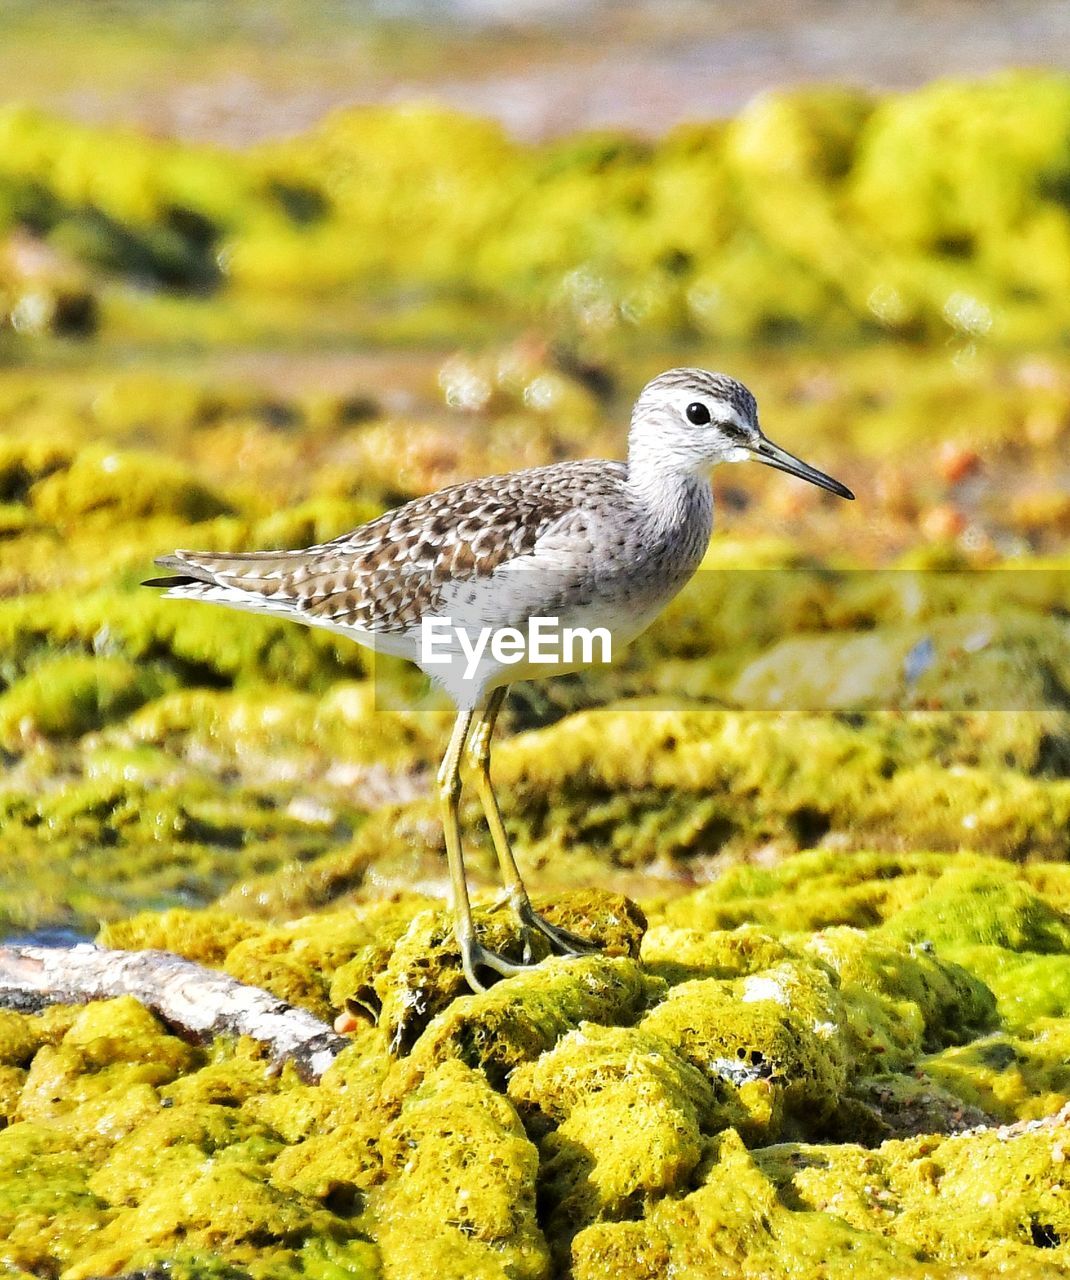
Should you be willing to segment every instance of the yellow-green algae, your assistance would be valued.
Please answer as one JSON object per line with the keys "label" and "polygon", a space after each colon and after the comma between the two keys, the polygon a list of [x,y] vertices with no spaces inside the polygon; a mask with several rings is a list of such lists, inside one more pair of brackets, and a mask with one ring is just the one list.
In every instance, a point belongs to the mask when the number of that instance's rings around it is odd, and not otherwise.
{"label": "yellow-green algae", "polygon": [[[429,296],[414,331],[473,321],[473,312],[541,310],[564,331],[629,327],[671,335],[699,332],[723,339],[873,333],[1051,341],[1067,333],[1070,238],[1063,204],[1070,132],[1070,86],[1062,73],[1015,71],[974,82],[942,82],[883,98],[831,86],[762,94],[729,123],[682,126],[655,142],[604,132],[532,146],[511,141],[498,125],[429,106],[338,111],[300,136],[238,153],[145,138],[124,129],[77,126],[13,104],[0,112],[0,232],[13,225],[44,243],[47,253],[15,255],[0,277],[0,309],[28,333],[130,326],[146,313],[166,324],[167,306],[148,304],[131,290],[117,300],[100,284],[112,278],[146,281],[210,300],[186,320],[209,331],[221,294],[231,310],[231,329],[290,311],[283,324],[322,318],[293,298],[331,299],[358,287],[388,300],[417,287]],[[356,309],[369,329],[379,317]]]}
{"label": "yellow-green algae", "polygon": [[[17,926],[65,922],[85,929],[131,909],[205,901],[231,887],[227,907],[275,920],[322,907],[343,892],[437,886],[442,857],[428,788],[450,715],[414,678],[340,638],[270,620],[163,601],[137,586],[155,555],[179,545],[292,545],[334,535],[388,503],[473,472],[620,447],[627,399],[642,374],[629,366],[612,410],[603,407],[576,369],[535,336],[482,354],[427,360],[424,392],[453,406],[385,414],[350,386],[268,392],[217,376],[86,368],[0,371],[0,492],[8,518],[0,549],[0,703],[0,747],[10,759],[1,801],[8,857],[0,877],[0,913]],[[1064,856],[1068,732],[1064,562],[1017,552],[1059,546],[1053,530],[1022,521],[992,477],[1018,476],[1023,502],[1053,493],[1066,434],[1070,386],[1046,357],[974,355],[968,367],[923,351],[880,348],[827,357],[737,355],[744,377],[758,376],[766,420],[804,453],[824,441],[883,461],[869,484],[866,527],[753,468],[717,478],[733,509],[698,578],[616,668],[516,692],[505,720],[539,732],[498,749],[496,766],[508,822],[525,867],[556,885],[599,881],[627,890],[648,865],[682,885],[730,859],[810,847],[971,848],[1015,857]],[[931,504],[962,501],[982,538],[972,559],[962,546],[896,560]],[[946,443],[981,458],[969,488],[940,476]],[[475,805],[465,810],[475,873],[490,878],[492,864]],[[803,705],[814,719],[755,717],[752,709]],[[921,449],[931,464],[895,480]],[[909,678],[909,659],[919,648],[931,657]],[[875,562],[902,566],[871,574],[853,567]],[[550,724],[598,702],[607,709]]]}
{"label": "yellow-green algae", "polygon": [[[653,926],[612,894],[573,895],[561,904],[570,928],[606,939],[621,954],[552,961],[479,995],[458,994],[459,959],[442,946],[440,917],[417,898],[355,906],[281,927],[208,910],[147,914],[104,933],[109,945],[167,946],[232,972],[255,953],[259,980],[322,1013],[326,982],[339,1000],[355,976],[384,992],[378,1026],[369,1019],[318,1084],[304,1083],[249,1042],[190,1046],[129,998],[0,1018],[5,1128],[0,1131],[0,1258],[8,1267],[79,1280],[167,1264],[184,1276],[208,1277],[224,1264],[256,1277],[627,1277],[663,1278],[676,1274],[938,1276],[1059,1273],[1070,1230],[1062,1179],[1070,1144],[1067,1012],[1014,1004],[1012,975],[1022,960],[1070,958],[1066,867],[939,854],[804,855],[750,875],[748,902],[782,904],[759,925],[720,920],[711,887],[651,907]],[[428,986],[403,1043],[389,1000],[399,975],[417,972],[422,947]],[[507,915],[480,911],[500,947],[517,945]],[[1005,976],[998,1000],[969,962]],[[641,942],[647,973],[628,955]]]}
{"label": "yellow-green algae", "polygon": [[[274,1074],[255,1045],[190,1046],[129,1002],[0,1018],[0,1261],[18,1272],[91,1276],[167,1264],[187,1276],[709,1275],[1054,1274],[1064,1270],[1063,1121],[1027,1133],[971,1127],[1048,1118],[1066,1102],[1070,884],[1066,860],[1069,755],[1064,469],[1070,388],[1058,358],[1013,344],[1066,333],[1066,77],[1033,72],[879,98],[833,88],[763,96],[732,123],[690,126],[652,144],[603,134],[527,149],[489,125],[431,110],[342,113],[295,141],[229,155],[7,111],[0,122],[0,317],[0,442],[0,744],[5,760],[0,916],[8,927],[68,923],[119,947],[167,946],[327,1015],[346,1005],[366,1022],[319,1087]],[[717,474],[722,526],[701,575],[615,669],[516,693],[494,768],[520,859],[546,913],[614,951],[466,996],[447,924],[440,829],[428,791],[451,713],[400,671],[325,633],[156,599],[136,584],[174,546],[287,546],[329,538],[393,503],[464,476],[575,455],[620,453],[629,401],[645,375],[682,361],[729,367],[756,388],[771,435],[843,474],[866,500],[844,509],[754,467]],[[171,344],[357,333],[376,340],[490,332],[536,315],[540,331],[483,352],[355,359],[343,377],[277,351],[245,385],[215,356],[118,367],[106,350],[51,348],[51,367],[23,362],[46,331]],[[841,337],[870,331],[940,337],[938,344],[807,350],[644,349],[671,338]],[[466,805],[466,847],[477,884],[495,875],[477,805]],[[508,913],[479,905],[489,942],[519,956]],[[640,916],[579,883],[661,896]]]}

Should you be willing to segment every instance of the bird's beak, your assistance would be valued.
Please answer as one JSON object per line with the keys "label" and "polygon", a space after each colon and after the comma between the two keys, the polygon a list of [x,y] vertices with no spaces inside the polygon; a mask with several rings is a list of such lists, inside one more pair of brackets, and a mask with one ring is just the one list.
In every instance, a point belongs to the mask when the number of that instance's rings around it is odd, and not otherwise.
{"label": "bird's beak", "polygon": [[763,437],[753,448],[753,455],[758,461],[809,482],[843,498],[853,500],[854,496],[851,490],[838,481],[804,462]]}

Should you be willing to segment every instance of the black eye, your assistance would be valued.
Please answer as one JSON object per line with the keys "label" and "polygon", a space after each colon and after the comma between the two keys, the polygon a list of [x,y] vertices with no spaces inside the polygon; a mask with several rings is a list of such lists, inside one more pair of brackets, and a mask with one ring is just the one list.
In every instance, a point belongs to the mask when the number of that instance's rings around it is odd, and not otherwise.
{"label": "black eye", "polygon": [[689,421],[694,425],[703,425],[708,424],[711,420],[711,415],[706,405],[700,402],[693,402],[686,407],[686,415]]}

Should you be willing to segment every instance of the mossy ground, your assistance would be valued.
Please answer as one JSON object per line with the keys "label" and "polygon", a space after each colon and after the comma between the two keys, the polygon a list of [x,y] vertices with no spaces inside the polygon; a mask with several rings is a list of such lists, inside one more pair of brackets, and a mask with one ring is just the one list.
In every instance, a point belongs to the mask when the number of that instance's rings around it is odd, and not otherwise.
{"label": "mossy ground", "polygon": [[[441,885],[441,849],[427,790],[450,715],[414,674],[330,634],[214,609],[172,605],[138,586],[154,555],[177,546],[299,545],[332,536],[392,502],[467,474],[576,452],[619,452],[624,406],[605,407],[581,380],[565,374],[545,347],[531,341],[441,365],[445,404],[431,364],[408,376],[417,407],[400,417],[381,410],[360,384],[316,391],[293,360],[285,392],[162,372],[0,370],[0,492],[10,517],[0,553],[0,741],[9,765],[0,796],[5,835],[0,915],[17,928],[59,923],[87,929],[140,905],[186,905],[230,892],[229,906],[260,916],[298,915],[353,889]],[[1070,385],[1052,363],[979,353],[969,378],[945,356],[885,348],[835,357],[781,354],[762,407],[771,432],[819,460],[835,435],[840,469],[864,495],[851,509],[749,468],[718,477],[722,525],[700,575],[614,668],[518,690],[507,710],[508,727],[532,731],[499,747],[495,765],[509,823],[526,867],[550,886],[597,881],[640,892],[648,868],[682,888],[733,861],[812,847],[969,849],[1017,858],[1066,856],[1070,673],[1062,534],[1022,519],[1007,491],[1054,496],[1070,415]],[[476,873],[491,871],[477,812],[467,809]],[[477,410],[449,404],[457,382],[487,391]],[[928,517],[951,509],[963,530],[923,533]],[[944,424],[937,441],[923,435],[938,411]],[[845,394],[810,392],[833,377]]]}
{"label": "mossy ground", "polygon": [[[428,1277],[663,1277],[691,1268],[772,1277],[819,1265],[825,1276],[886,1276],[1055,1275],[1068,1264],[1070,1217],[1060,1183],[1070,1143],[1069,1001],[1057,985],[1039,998],[1036,975],[1070,964],[1070,886],[1063,863],[1022,868],[966,855],[800,855],[743,883],[722,882],[642,912],[598,889],[544,901],[544,910],[605,944],[604,955],[547,962],[480,995],[466,995],[443,908],[413,899],[322,912],[278,927],[208,910],[147,913],[104,929],[107,945],[168,948],[254,981],[321,1015],[350,1001],[364,1022],[320,1083],[304,1083],[249,1042],[190,1046],[128,997],[75,1009],[0,1015],[0,1096],[7,1125],[0,1133],[0,1258],[9,1268],[73,1280],[167,1265],[181,1275]],[[518,935],[502,912],[480,911],[480,927],[507,953]],[[726,927],[717,912],[745,895],[760,923]],[[774,913],[786,900],[810,903],[806,918]]]}
{"label": "mossy ground", "polygon": [[[860,417],[836,444],[848,479],[879,477],[865,521],[743,470],[719,481],[723,527],[697,580],[616,668],[516,691],[494,771],[520,861],[549,916],[604,945],[605,956],[546,965],[478,996],[466,996],[446,912],[441,832],[429,790],[451,712],[410,673],[332,637],[250,617],[162,602],[137,585],[154,555],[178,545],[293,545],[331,536],[390,502],[469,472],[621,445],[610,411],[538,347],[444,362],[445,408],[429,370],[406,416],[384,413],[355,385],[314,399],[300,380],[272,397],[183,377],[59,371],[52,384],[25,368],[0,375],[8,416],[0,457],[5,536],[0,541],[0,748],[5,754],[0,909],[8,931],[63,925],[120,947],[167,947],[328,1017],[346,1008],[363,1028],[319,1086],[277,1073],[253,1044],[191,1046],[130,1001],[0,1018],[0,1261],[11,1270],[75,1280],[166,1265],[179,1277],[657,1278],[718,1268],[727,1275],[1054,1275],[1070,1266],[1070,1220],[1060,1191],[1070,1089],[1070,682],[1060,530],[1036,516],[1070,423],[1070,387],[1052,365],[980,354],[964,394],[985,441],[952,416],[953,457],[924,433],[955,366],[919,352],[781,359],[766,416],[780,438],[824,461],[842,397],[815,411],[804,389],[835,369]],[[493,860],[474,804],[463,811],[474,884],[493,885]],[[484,901],[478,916],[489,943],[520,958],[509,914]],[[490,388],[482,408],[449,407],[458,378]],[[533,408],[526,390],[545,377],[561,416]],[[892,422],[872,388],[902,378]]]}
{"label": "mossy ground", "polygon": [[[340,111],[296,137],[235,152],[151,140],[126,129],[78,126],[15,104],[0,111],[0,228],[20,231],[0,268],[0,309],[21,332],[165,334],[180,310],[188,330],[204,334],[331,329],[331,304],[343,299],[343,324],[397,336],[483,328],[503,313],[515,323],[534,310],[572,334],[592,329],[751,342],[819,333],[833,340],[872,335],[1043,342],[1066,338],[1070,252],[1064,206],[1070,124],[1070,79],[1057,73],[1017,71],[973,83],[942,82],[885,98],[833,86],[759,95],[731,122],[680,127],[656,142],[609,131],[537,145],[517,144],[498,124],[428,106]],[[189,305],[144,300],[146,280],[189,300]],[[413,289],[426,297],[419,310],[403,303]],[[364,305],[344,304],[359,289]]]}
{"label": "mossy ground", "polygon": [[[486,124],[429,110],[342,114],[305,137],[238,156],[0,111],[0,315],[0,481],[0,924],[6,933],[60,925],[119,947],[168,947],[327,1017],[345,1007],[363,1026],[319,1086],[277,1072],[253,1044],[190,1045],[130,1000],[0,1019],[0,1269],[73,1280],[167,1265],[176,1276],[289,1280],[708,1276],[1050,1276],[1070,1269],[1070,1217],[1062,1187],[1070,1130],[1070,712],[1065,472],[1070,386],[1058,344],[1067,333],[1067,82],[1037,73],[877,100],[833,89],[764,97],[733,123],[682,130],[657,144],[598,136],[527,149]],[[770,436],[842,476],[860,495],[852,508],[753,466],[718,473],[719,531],[700,576],[615,667],[514,692],[494,767],[506,821],[543,911],[605,949],[466,996],[446,912],[441,832],[429,792],[451,713],[412,673],[322,631],[160,599],[137,584],[174,547],[298,546],[332,537],[389,505],[462,477],[583,454],[620,455],[629,400],[648,373],[681,362],[727,367],[755,387]],[[475,806],[462,812],[481,929],[499,950],[522,953],[508,913],[492,906],[493,860]],[[479,337],[478,353],[412,347],[310,354],[296,343],[343,330],[367,343]],[[763,347],[803,331],[824,345]],[[267,352],[230,352],[227,344],[271,340]]]}

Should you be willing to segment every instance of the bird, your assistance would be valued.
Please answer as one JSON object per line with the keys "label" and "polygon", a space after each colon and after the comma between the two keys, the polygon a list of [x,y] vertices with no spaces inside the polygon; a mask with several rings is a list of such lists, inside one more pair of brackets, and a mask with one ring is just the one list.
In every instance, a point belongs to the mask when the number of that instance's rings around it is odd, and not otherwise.
{"label": "bird", "polygon": [[[154,561],[173,574],[144,584],[165,589],[166,598],[213,603],[330,629],[373,649],[413,661],[450,695],[457,713],[437,777],[456,941],[465,978],[473,992],[485,991],[488,981],[529,971],[535,934],[542,933],[555,953],[574,957],[596,949],[535,912],[516,862],[491,780],[491,736],[511,683],[575,670],[593,660],[593,641],[577,656],[532,645],[518,651],[514,638],[534,625],[607,638],[611,657],[646,628],[695,573],[708,547],[715,518],[711,474],[715,466],[754,459],[848,500],[855,496],[846,486],[769,441],[761,428],[755,397],[742,383],[724,374],[690,367],[664,371],[643,386],[632,410],[626,460],[579,459],[468,480],[419,497],[331,540],[301,549],[233,552],[177,550]],[[464,863],[459,816],[464,759],[471,767],[507,896],[524,938],[523,964],[483,947],[475,927]],[[513,648],[485,644],[477,653],[478,635],[510,634]]]}

